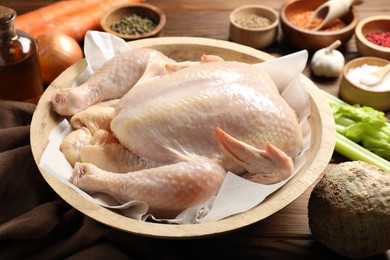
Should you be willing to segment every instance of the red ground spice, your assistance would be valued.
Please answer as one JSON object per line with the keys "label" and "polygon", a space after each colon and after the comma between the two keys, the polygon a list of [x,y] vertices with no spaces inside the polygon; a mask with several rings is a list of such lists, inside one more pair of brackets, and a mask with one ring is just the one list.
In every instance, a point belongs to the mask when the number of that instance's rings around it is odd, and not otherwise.
{"label": "red ground spice", "polygon": [[[302,29],[307,29],[309,30],[315,28],[321,23],[322,23],[323,19],[316,17],[313,19],[311,23],[307,26],[306,25],[310,18],[314,12],[315,11],[306,11],[298,13],[297,13],[289,17],[289,21],[296,26]],[[333,20],[323,28],[318,31],[334,31],[339,30],[347,26],[346,25],[341,19],[340,19],[338,18]]]}
{"label": "red ground spice", "polygon": [[390,48],[390,32],[383,32],[379,31],[381,32],[372,32],[365,35],[365,38],[372,43],[377,45],[380,46]]}

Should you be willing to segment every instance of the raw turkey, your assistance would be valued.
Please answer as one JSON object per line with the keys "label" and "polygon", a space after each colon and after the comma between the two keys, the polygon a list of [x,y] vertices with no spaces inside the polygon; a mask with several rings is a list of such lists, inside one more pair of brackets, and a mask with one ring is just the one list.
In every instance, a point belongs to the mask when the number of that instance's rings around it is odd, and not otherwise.
{"label": "raw turkey", "polygon": [[[82,129],[92,125],[91,136],[95,131],[99,137],[86,137],[84,129],[79,140],[74,135],[66,141],[64,147],[77,147],[77,151],[72,153],[72,158],[80,158],[75,163],[70,182],[89,193],[107,193],[120,203],[136,200],[145,201],[149,206],[149,212],[157,217],[169,218],[174,217],[185,209],[204,202],[217,193],[228,170],[249,180],[265,184],[277,183],[291,176],[294,167],[293,162],[302,149],[302,136],[296,114],[279,94],[277,88],[267,74],[257,67],[243,62],[225,61],[218,57],[209,55],[203,56],[200,62],[175,62],[156,50],[148,49],[135,49],[114,57],[93,74],[89,81],[78,87],[60,90],[52,96],[53,109],[62,115],[77,117],[75,128]],[[93,112],[106,106],[111,112]],[[105,105],[100,105],[112,99],[120,99]],[[96,129],[100,124],[106,127],[101,131]],[[85,139],[94,140],[91,144],[86,143]],[[81,156],[74,156],[79,152]]]}

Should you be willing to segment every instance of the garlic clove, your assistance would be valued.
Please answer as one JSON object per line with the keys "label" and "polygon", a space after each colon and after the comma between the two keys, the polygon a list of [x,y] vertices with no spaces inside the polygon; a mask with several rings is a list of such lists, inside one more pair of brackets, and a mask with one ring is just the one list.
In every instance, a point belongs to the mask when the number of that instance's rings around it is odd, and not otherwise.
{"label": "garlic clove", "polygon": [[322,77],[338,77],[343,69],[345,63],[345,59],[342,53],[335,49],[341,45],[341,41],[338,40],[333,43],[327,47],[319,50],[315,52],[312,58],[311,63],[311,68],[314,75]]}

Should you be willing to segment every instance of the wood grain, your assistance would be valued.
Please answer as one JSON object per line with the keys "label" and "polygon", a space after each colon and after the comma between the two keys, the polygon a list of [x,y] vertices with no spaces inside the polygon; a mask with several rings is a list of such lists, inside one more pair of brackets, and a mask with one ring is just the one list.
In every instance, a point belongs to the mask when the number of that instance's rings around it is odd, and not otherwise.
{"label": "wood grain", "polygon": [[[240,230],[218,236],[213,238],[175,241],[169,240],[158,240],[162,247],[183,252],[187,259],[198,259],[211,252],[222,257],[246,259],[342,259],[320,244],[312,236],[308,225],[307,210],[307,203],[313,184],[307,191],[289,205],[271,216]],[[162,36],[186,36],[205,37],[224,40],[229,40],[228,27],[228,15],[233,8],[246,4],[263,4],[279,10],[284,0],[217,0],[213,1],[207,0],[149,0],[146,2],[159,6],[167,16],[167,23]],[[357,7],[360,19],[376,15],[388,15],[390,11],[389,0],[368,0]],[[24,13],[54,2],[54,0],[0,0],[0,5],[12,6],[19,13]],[[303,73],[320,88],[334,95],[338,95],[341,78],[329,79],[318,78],[312,75],[308,65]],[[296,51],[284,38],[283,34],[280,34],[276,43],[263,51],[275,56],[279,56]],[[359,57],[354,38],[352,38],[342,50],[346,61]],[[330,163],[327,168],[346,160],[343,156],[334,153]],[[385,253],[372,259],[390,259],[390,252]],[[390,119],[390,111],[386,114]]]}

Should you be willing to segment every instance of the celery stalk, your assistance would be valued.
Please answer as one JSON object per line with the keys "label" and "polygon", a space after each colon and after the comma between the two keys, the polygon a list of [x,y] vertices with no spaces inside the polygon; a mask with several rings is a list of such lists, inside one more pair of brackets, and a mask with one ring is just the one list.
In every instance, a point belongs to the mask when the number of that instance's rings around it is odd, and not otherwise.
{"label": "celery stalk", "polygon": [[[335,151],[352,160],[358,160],[367,162],[380,168],[386,170],[390,172],[390,162],[376,154],[365,148],[359,144],[344,136],[344,135],[348,129],[348,125],[352,122],[347,118],[340,117],[335,119],[336,127],[336,142]],[[385,157],[388,153],[388,141],[390,136],[390,132],[389,128],[390,124],[387,122],[384,127],[380,127],[380,131],[376,132],[374,130],[368,129],[366,133],[370,133],[370,136],[365,136],[366,140],[366,143],[370,145],[370,146],[374,145],[377,147],[370,147],[374,152],[381,150],[385,151],[382,153]],[[330,105],[334,104],[347,105],[347,103],[328,93],[323,91],[324,96],[328,101]],[[356,128],[357,132],[359,127],[357,124]],[[350,130],[354,130],[353,128],[349,128]]]}
{"label": "celery stalk", "polygon": [[358,160],[366,162],[384,170],[390,171],[390,162],[364,148],[358,144],[352,141],[341,134],[336,132],[336,140],[335,151],[352,160]]}
{"label": "celery stalk", "polygon": [[347,104],[347,103],[336,97],[328,93],[329,92],[322,91],[323,94],[328,101],[328,102],[332,102],[332,101],[336,103],[343,104]]}

